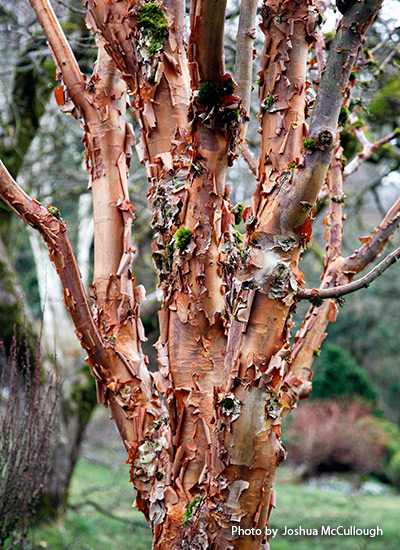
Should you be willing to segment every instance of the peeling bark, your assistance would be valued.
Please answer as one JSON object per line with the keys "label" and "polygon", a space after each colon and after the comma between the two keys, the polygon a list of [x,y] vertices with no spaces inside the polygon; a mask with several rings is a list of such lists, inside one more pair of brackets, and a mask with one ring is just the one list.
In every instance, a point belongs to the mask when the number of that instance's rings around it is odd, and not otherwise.
{"label": "peeling bark", "polygon": [[[97,383],[99,400],[110,407],[126,447],[139,509],[143,511],[154,532],[154,549],[212,548],[216,550],[269,548],[266,539],[233,534],[232,527],[264,529],[275,503],[274,473],[287,454],[280,439],[281,420],[310,390],[311,366],[314,350],[319,348],[328,322],[334,320],[337,306],[330,301],[310,310],[290,350],[291,316],[304,281],[297,265],[302,251],[311,244],[312,211],[325,176],[330,166],[330,207],[327,222],[327,253],[322,288],[346,284],[379,254],[397,225],[399,207],[397,203],[363,248],[347,259],[341,257],[343,165],[340,146],[336,142],[338,116],[359,45],[381,2],[369,0],[355,3],[344,16],[326,63],[308,132],[305,122],[307,115],[307,56],[315,40],[320,71],[323,63],[319,8],[310,0],[305,2],[268,0],[263,3],[261,28],[265,36],[260,75],[260,119],[261,146],[257,190],[243,215],[246,226],[243,248],[238,244],[225,176],[228,167],[236,157],[245,121],[245,108],[231,76],[225,73],[223,50],[225,1],[197,0],[191,4],[189,46],[184,43],[184,2],[87,1],[87,24],[99,37],[99,56],[93,76],[86,83],[45,0],[32,0],[57,62],[62,84],[56,96],[63,109],[83,120],[93,196],[95,231],[95,268],[92,289],[93,313],[89,306],[63,222],[24,194],[3,168],[0,172],[0,195],[21,217],[39,230],[47,245],[63,286],[65,302]],[[127,92],[141,131],[136,149],[145,168],[150,186],[148,197],[155,234],[153,256],[163,302],[159,315],[158,372],[151,376],[140,344],[145,338],[139,310],[145,290],[135,286],[131,266],[131,232],[133,213],[127,190],[128,159],[134,132],[125,122]],[[240,70],[239,94],[248,98],[250,81]]]}
{"label": "peeling bark", "polygon": [[[400,223],[400,201],[398,200],[392,207],[379,225],[365,241],[362,247],[347,258],[336,256],[325,273],[320,288],[334,288],[337,284],[344,285],[350,283],[354,276],[361,272],[381,254],[387,244],[392,238]],[[291,357],[291,370],[304,384],[299,391],[302,397],[306,398],[311,390],[310,382],[312,375],[311,367],[315,354],[315,350],[319,350],[325,337],[328,324],[335,321],[338,307],[334,301],[328,299],[318,307],[313,306],[309,309],[302,326],[296,335]]]}

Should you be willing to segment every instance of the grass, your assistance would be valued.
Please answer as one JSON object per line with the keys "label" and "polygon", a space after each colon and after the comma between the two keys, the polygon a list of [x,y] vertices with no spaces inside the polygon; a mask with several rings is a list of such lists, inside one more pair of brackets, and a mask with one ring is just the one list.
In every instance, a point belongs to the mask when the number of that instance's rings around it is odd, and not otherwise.
{"label": "grass", "polygon": [[[277,479],[277,508],[271,514],[271,527],[282,533],[285,527],[319,528],[324,525],[364,528],[381,527],[384,533],[381,537],[371,538],[362,536],[300,537],[279,535],[270,542],[272,550],[309,550],[313,547],[319,550],[397,550],[400,546],[400,535],[398,528],[400,517],[400,498],[396,496],[375,496],[356,493],[344,495],[338,491],[327,492],[321,489],[297,484],[287,468],[281,468]],[[134,496],[129,480],[128,467],[116,470],[81,459],[75,471],[71,489],[70,503],[74,507],[68,511],[65,522],[45,525],[35,530],[35,541],[38,549],[64,550],[150,550],[152,538],[141,514],[131,508]],[[87,501],[92,501],[120,519],[113,519],[95,510]],[[121,519],[138,523],[134,525],[124,523]]]}
{"label": "grass", "polygon": [[400,499],[398,495],[388,496],[375,496],[357,493],[345,494],[338,492],[327,492],[321,489],[302,485],[296,485],[292,482],[284,483],[285,470],[283,467],[278,475],[277,486],[277,507],[271,515],[271,528],[278,528],[280,533],[284,530],[285,525],[289,528],[295,528],[300,525],[304,528],[312,529],[316,528],[320,531],[322,525],[334,527],[341,525],[345,528],[354,525],[358,528],[374,528],[378,525],[383,531],[383,536],[372,538],[365,536],[311,536],[278,536],[271,543],[271,550],[284,550],[296,548],[296,550],[310,550],[311,545],[320,550],[382,550],[397,550],[400,546],[400,534],[398,529],[400,518]]}
{"label": "grass", "polygon": [[[59,521],[51,524],[41,526],[34,531],[34,538],[37,549],[46,548],[53,550],[151,550],[152,535],[141,513],[131,508],[134,498],[133,488],[129,482],[129,468],[126,466],[117,470],[112,470],[107,466],[92,463],[84,459],[80,459],[75,470],[70,491],[70,503],[71,507],[68,511],[64,522]],[[111,518],[97,510],[87,502],[93,502],[106,511],[108,510],[116,517],[121,519]],[[136,525],[127,523],[136,521]]]}

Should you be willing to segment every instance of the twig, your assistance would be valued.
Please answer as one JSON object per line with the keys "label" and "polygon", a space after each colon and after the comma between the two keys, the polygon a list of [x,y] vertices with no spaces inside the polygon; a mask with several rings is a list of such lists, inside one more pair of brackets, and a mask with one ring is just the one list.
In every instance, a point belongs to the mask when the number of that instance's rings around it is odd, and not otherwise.
{"label": "twig", "polygon": [[297,299],[310,299],[319,298],[324,299],[337,298],[348,294],[363,288],[367,288],[374,280],[385,272],[389,267],[397,262],[400,257],[400,247],[390,254],[365,276],[358,280],[350,283],[331,288],[317,289],[304,289],[299,291],[297,295]]}
{"label": "twig", "polygon": [[255,175],[253,176],[257,177],[258,165],[258,161],[250,150],[246,142],[243,142],[242,148],[241,149],[241,153],[243,158],[246,162],[248,164],[250,171]]}
{"label": "twig", "polygon": [[83,15],[86,13],[85,10],[77,8],[68,3],[63,1],[64,0],[55,0],[56,2],[57,3],[67,8],[73,12]]}
{"label": "twig", "polygon": [[76,511],[86,506],[90,506],[100,513],[111,519],[113,519],[132,526],[137,527],[148,529],[148,524],[144,521],[137,520],[133,520],[126,518],[119,517],[103,507],[94,501],[87,500],[76,504],[68,504],[68,507],[72,510]]}
{"label": "twig", "polygon": [[391,51],[387,56],[382,62],[380,65],[379,70],[381,73],[383,70],[386,66],[392,59],[399,49],[400,47],[400,43],[398,43]]}
{"label": "twig", "polygon": [[399,134],[399,130],[397,129],[381,139],[376,141],[372,143],[368,141],[364,131],[361,129],[356,129],[355,134],[357,138],[362,146],[362,150],[358,153],[355,156],[351,161],[345,168],[345,176],[349,176],[359,169],[359,168],[364,161],[369,159],[375,151],[385,144],[389,142],[393,139]]}
{"label": "twig", "polygon": [[387,243],[389,242],[400,223],[400,198],[392,206],[382,221],[367,239],[363,240],[364,244],[350,256],[344,259],[343,270],[344,273],[351,273],[355,274],[360,273],[369,265],[374,262],[377,257],[383,250]]}
{"label": "twig", "polygon": [[369,51],[373,55],[380,49],[384,46],[385,46],[392,36],[394,34],[400,30],[400,27],[395,27],[385,38]]}
{"label": "twig", "polygon": [[[319,349],[324,338],[327,325],[335,320],[337,305],[328,299],[324,304],[319,307],[312,305],[309,309],[301,327],[297,332],[291,355],[292,362],[290,371],[303,381],[300,392],[305,398],[310,391],[311,367],[316,349]],[[381,222],[360,248],[347,258],[337,257],[325,272],[320,289],[331,288],[339,281],[350,282],[354,275],[364,270],[383,250],[392,237],[399,224],[400,208],[400,198],[394,204]]]}

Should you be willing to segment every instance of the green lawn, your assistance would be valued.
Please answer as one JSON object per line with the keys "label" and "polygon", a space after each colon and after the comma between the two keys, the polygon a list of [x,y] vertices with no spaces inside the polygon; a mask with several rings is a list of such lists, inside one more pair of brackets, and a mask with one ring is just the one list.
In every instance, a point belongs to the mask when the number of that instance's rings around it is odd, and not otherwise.
{"label": "green lawn", "polygon": [[[151,550],[151,533],[141,513],[131,508],[134,498],[133,488],[129,481],[129,466],[122,468],[118,462],[119,470],[113,471],[106,467],[80,459],[75,470],[70,491],[70,503],[73,507],[79,505],[78,508],[69,510],[65,521],[41,527],[35,531],[35,541],[37,549],[44,548],[51,550]],[[96,510],[91,504],[81,505],[85,502],[93,502],[126,522],[110,518]],[[137,523],[134,525],[128,524],[128,521]]]}
{"label": "green lawn", "polygon": [[400,499],[398,495],[388,496],[375,496],[362,494],[355,492],[351,494],[343,494],[339,492],[327,492],[322,489],[288,483],[283,482],[285,471],[283,467],[278,476],[277,488],[276,509],[271,516],[271,527],[278,528],[281,533],[285,525],[289,528],[301,527],[312,529],[316,528],[320,531],[322,525],[335,527],[341,525],[345,528],[354,525],[358,528],[372,528],[378,526],[383,530],[383,536],[373,538],[361,536],[324,536],[300,537],[278,536],[270,542],[272,550],[285,550],[289,548],[299,550],[309,550],[313,546],[319,550],[360,550],[364,549],[373,550],[398,550],[400,546]]}
{"label": "green lawn", "polygon": [[[280,468],[277,484],[277,507],[271,517],[271,527],[283,531],[285,525],[289,528],[294,528],[300,525],[304,528],[319,528],[323,525],[348,527],[355,524],[359,528],[381,527],[385,535],[376,538],[335,536],[327,537],[300,537],[278,536],[270,542],[272,550],[309,550],[313,547],[317,550],[397,550],[400,546],[400,497],[395,495],[387,497],[324,491],[320,489],[296,484],[294,480],[288,477],[289,470]],[[140,514],[131,508],[133,499],[133,492],[129,483],[128,467],[114,472],[103,466],[93,464],[81,459],[76,469],[71,489],[71,505],[80,507],[68,511],[66,522],[44,526],[35,531],[35,541],[38,549],[43,548],[54,550],[151,550],[151,535]],[[136,523],[128,524],[100,513],[90,504],[81,504],[90,501],[109,511],[115,516]]]}

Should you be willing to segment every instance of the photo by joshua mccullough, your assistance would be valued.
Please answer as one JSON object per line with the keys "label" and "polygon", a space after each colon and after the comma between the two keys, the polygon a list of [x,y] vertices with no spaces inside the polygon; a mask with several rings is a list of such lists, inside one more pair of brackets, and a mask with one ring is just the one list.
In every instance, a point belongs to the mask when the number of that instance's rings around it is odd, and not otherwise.
{"label": "photo by joshua mccullough", "polygon": [[367,536],[371,538],[378,536],[383,536],[383,530],[378,526],[371,528],[358,528],[355,526],[345,527],[341,525],[334,527],[328,525],[317,528],[304,528],[299,526],[292,528],[285,526],[283,530],[266,526],[264,530],[257,528],[251,528],[245,529],[238,526],[232,527],[232,535],[243,536],[249,535],[258,536],[264,536],[274,539],[277,535],[286,536]]}

